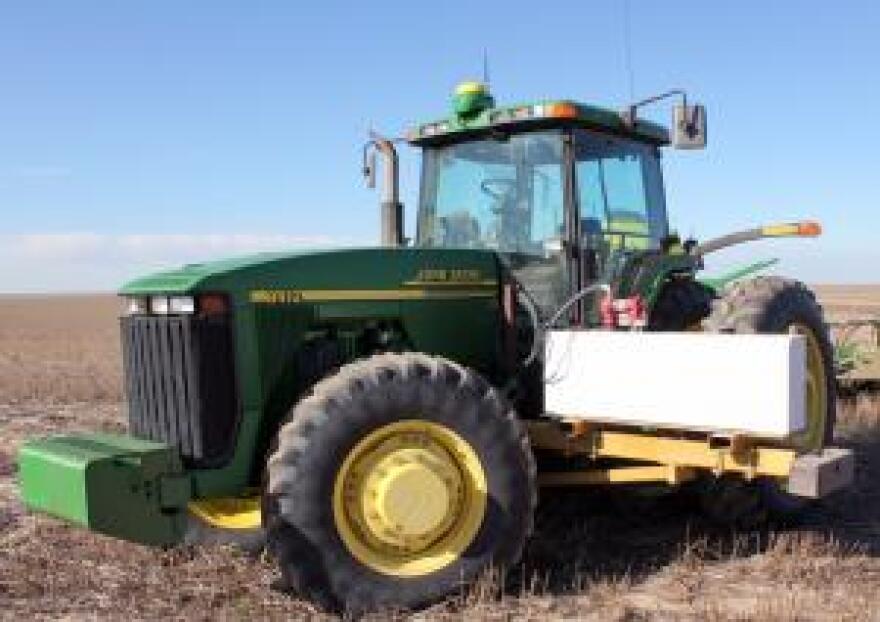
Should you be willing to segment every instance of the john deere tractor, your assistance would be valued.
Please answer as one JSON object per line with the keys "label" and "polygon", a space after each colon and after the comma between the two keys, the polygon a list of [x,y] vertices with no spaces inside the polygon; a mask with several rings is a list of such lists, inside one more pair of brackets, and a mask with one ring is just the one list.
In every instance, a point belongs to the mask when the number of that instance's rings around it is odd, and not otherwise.
{"label": "john deere tractor", "polygon": [[411,129],[404,140],[421,151],[422,171],[415,240],[405,240],[394,142],[374,135],[364,148],[365,174],[373,179],[380,154],[385,181],[380,247],[270,254],[191,265],[137,279],[121,288],[126,310],[120,322],[130,435],[80,434],[33,440],[20,448],[18,476],[26,505],[111,536],[158,547],[213,539],[266,549],[279,564],[283,586],[332,608],[359,611],[388,606],[417,607],[461,589],[488,568],[517,564],[532,528],[537,499],[560,486],[616,485],[697,486],[711,515],[734,523],[788,512],[844,486],[852,478],[852,455],[831,447],[835,404],[831,351],[821,309],[803,283],[777,277],[741,277],[728,283],[697,278],[706,254],[732,244],[765,237],[818,235],[818,223],[804,222],[752,229],[701,243],[677,238],[667,222],[660,151],[668,145],[694,149],[705,145],[705,111],[676,90],[672,130],[639,118],[639,110],[659,97],[616,111],[563,99],[498,107],[484,84],[466,83],[457,89],[449,116]]}

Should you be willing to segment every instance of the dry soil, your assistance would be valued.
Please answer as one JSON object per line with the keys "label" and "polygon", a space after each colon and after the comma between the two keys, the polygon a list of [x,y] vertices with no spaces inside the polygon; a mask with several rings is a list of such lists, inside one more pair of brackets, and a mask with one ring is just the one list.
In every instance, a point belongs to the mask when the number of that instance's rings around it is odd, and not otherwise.
{"label": "dry soil", "polygon": [[[880,620],[880,399],[872,393],[849,396],[839,409],[837,439],[858,453],[857,481],[853,489],[807,511],[799,525],[739,533],[708,526],[685,498],[669,498],[648,512],[636,498],[598,491],[543,498],[535,535],[520,566],[503,581],[490,574],[474,588],[420,613],[382,612],[372,617],[426,620],[590,619],[599,620]],[[0,306],[0,619],[295,619],[328,617],[310,604],[271,590],[275,571],[270,561],[221,547],[180,548],[162,552],[100,536],[24,511],[16,495],[14,455],[22,439],[49,432],[94,429],[123,430],[116,300],[108,296],[4,297]],[[818,287],[828,310],[835,314],[880,312],[880,287]]]}

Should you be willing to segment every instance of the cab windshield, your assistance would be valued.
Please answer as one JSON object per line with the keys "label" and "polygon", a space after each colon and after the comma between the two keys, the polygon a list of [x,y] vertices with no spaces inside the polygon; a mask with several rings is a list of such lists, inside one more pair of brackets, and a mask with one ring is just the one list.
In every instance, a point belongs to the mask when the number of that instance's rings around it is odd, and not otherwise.
{"label": "cab windshield", "polygon": [[562,135],[561,131],[541,131],[459,143],[425,149],[418,229],[418,245],[426,247],[485,248],[507,253],[543,256],[558,249],[563,234],[564,214]]}
{"label": "cab windshield", "polygon": [[[659,158],[656,146],[577,128],[573,130],[549,130],[494,136],[424,148],[417,240],[420,247],[489,249],[502,253],[519,281],[545,313],[553,312],[580,285],[581,273],[602,274],[607,266],[615,265],[614,256],[658,248],[667,228]],[[571,139],[573,149],[564,149],[566,135]],[[566,243],[578,253],[563,253]]]}

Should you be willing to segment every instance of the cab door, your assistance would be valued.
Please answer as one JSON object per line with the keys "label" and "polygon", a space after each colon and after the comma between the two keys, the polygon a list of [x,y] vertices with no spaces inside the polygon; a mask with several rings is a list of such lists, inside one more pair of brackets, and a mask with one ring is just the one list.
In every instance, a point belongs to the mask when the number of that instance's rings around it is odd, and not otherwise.
{"label": "cab door", "polygon": [[660,249],[662,238],[668,236],[668,228],[659,151],[656,146],[616,136],[577,129],[574,133],[574,196],[576,207],[579,245],[582,258],[582,281],[586,283],[599,279],[612,280],[629,258],[637,254]]}

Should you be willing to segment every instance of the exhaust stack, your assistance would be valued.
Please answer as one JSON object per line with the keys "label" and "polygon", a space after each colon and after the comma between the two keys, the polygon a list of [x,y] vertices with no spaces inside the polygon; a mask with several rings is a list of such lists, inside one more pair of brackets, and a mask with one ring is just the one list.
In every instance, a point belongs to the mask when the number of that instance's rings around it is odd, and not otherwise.
{"label": "exhaust stack", "polygon": [[383,163],[384,181],[382,190],[381,209],[381,245],[387,247],[399,247],[404,245],[403,226],[403,207],[399,199],[399,165],[397,152],[391,141],[376,134],[371,133],[370,139],[364,147],[364,160],[363,173],[370,188],[375,187],[376,160],[375,156],[378,151],[383,157]]}

